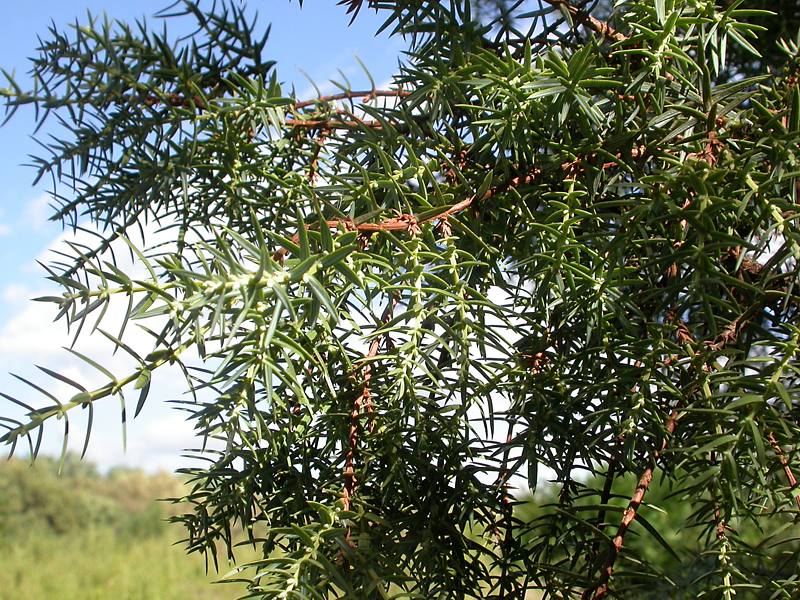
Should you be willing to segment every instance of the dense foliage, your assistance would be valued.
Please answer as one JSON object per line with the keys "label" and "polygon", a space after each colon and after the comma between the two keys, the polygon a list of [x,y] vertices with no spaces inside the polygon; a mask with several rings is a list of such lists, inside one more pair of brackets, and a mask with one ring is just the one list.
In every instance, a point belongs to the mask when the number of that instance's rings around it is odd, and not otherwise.
{"label": "dense foliage", "polygon": [[[759,1],[621,0],[593,15],[591,3],[544,0],[480,3],[463,0],[380,0],[367,3],[385,16],[384,31],[405,36],[410,49],[390,89],[350,90],[314,100],[287,96],[265,51],[265,39],[239,4],[182,2],[171,11],[197,21],[195,35],[176,42],[141,25],[91,23],[65,33],[53,28],[33,63],[34,89],[7,88],[8,110],[33,104],[42,120],[55,113],[68,133],[48,144],[38,169],[57,180],[58,218],[98,231],[95,245],[72,245],[50,269],[65,293],[50,299],[77,333],[97,328],[138,363],[133,372],[117,375],[85,356],[109,381],[94,391],[53,372],[78,389],[75,396],[38,409],[13,398],[28,414],[8,424],[7,443],[28,440],[35,453],[43,426],[134,387],[140,390],[137,413],[148,395],[152,371],[177,364],[197,399],[185,404],[201,435],[217,441],[206,466],[192,470],[191,512],[180,517],[189,531],[189,549],[215,552],[220,539],[230,548],[236,524],[262,546],[263,558],[242,571],[255,598],[522,598],[533,589],[555,598],[625,596],[682,584],[660,572],[655,549],[697,569],[692,588],[705,597],[794,597],[797,593],[797,547],[786,532],[798,510],[793,469],[798,433],[797,218],[800,53],[796,41],[759,40]],[[656,473],[687,506],[686,522],[698,545],[675,551],[641,506]],[[515,488],[535,488],[542,477],[556,482],[557,504],[530,521],[515,509]],[[130,317],[152,334],[153,348],[143,352],[127,344]],[[102,329],[107,307],[121,305],[126,317],[120,332]],[[151,241],[150,222],[174,233],[170,243]],[[133,268],[117,266],[121,242],[136,258]],[[365,8],[360,0],[343,1],[353,19]],[[625,485],[625,507],[612,501]],[[761,527],[761,540],[739,533]]]}

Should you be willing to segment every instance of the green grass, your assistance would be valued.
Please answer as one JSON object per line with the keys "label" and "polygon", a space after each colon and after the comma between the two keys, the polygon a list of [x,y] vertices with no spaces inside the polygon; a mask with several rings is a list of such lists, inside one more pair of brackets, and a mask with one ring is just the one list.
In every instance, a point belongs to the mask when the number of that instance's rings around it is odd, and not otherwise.
{"label": "green grass", "polygon": [[[183,548],[171,544],[180,527],[164,525],[167,531],[160,535],[133,540],[127,536],[120,537],[110,528],[100,528],[77,535],[37,535],[0,544],[0,600],[230,600],[243,595],[244,589],[242,585],[210,583],[218,577],[213,571],[206,576],[203,558],[198,555],[187,556]],[[220,571],[226,571],[226,565],[220,565]]]}
{"label": "green grass", "polygon": [[[101,475],[93,465],[70,455],[58,476],[58,461],[41,456],[33,467],[20,460],[0,461],[0,600],[232,600],[245,594],[243,584],[212,584],[233,567],[222,561],[219,572],[206,573],[204,558],[198,554],[186,555],[185,546],[172,544],[186,532],[181,525],[169,525],[164,519],[187,509],[154,499],[184,495],[185,487],[181,480],[169,474],[150,475],[137,470],[117,469]],[[255,556],[253,548],[245,547],[236,552],[240,561],[252,560]]]}

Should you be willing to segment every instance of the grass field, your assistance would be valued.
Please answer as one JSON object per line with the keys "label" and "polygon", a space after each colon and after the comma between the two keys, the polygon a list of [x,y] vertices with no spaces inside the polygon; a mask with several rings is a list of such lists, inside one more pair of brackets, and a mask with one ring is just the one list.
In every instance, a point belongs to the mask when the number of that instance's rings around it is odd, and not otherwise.
{"label": "grass field", "polygon": [[[59,476],[57,461],[42,456],[33,467],[20,460],[0,461],[0,600],[232,600],[245,594],[242,584],[211,584],[231,569],[228,564],[220,564],[220,575],[213,570],[206,575],[204,558],[199,554],[187,555],[184,546],[173,543],[186,533],[181,525],[167,523],[164,519],[180,511],[177,507],[155,499],[181,495],[184,489],[182,481],[169,474],[150,475],[137,470],[119,469],[102,475],[90,464],[69,456]],[[253,560],[253,549],[243,548],[236,555],[241,560]]]}
{"label": "grass field", "polygon": [[0,600],[230,600],[243,595],[244,587],[231,584],[215,585],[211,583],[216,577],[213,571],[206,576],[203,558],[197,555],[187,556],[183,548],[170,544],[179,528],[165,524],[166,531],[161,535],[134,540],[126,536],[120,537],[110,528],[87,531],[79,536],[36,535],[4,545],[0,562]]}

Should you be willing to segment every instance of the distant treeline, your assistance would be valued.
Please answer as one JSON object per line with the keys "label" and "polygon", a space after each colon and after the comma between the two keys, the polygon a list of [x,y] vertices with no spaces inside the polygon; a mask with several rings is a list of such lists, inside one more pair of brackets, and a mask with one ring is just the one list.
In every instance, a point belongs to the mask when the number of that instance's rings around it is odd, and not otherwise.
{"label": "distant treeline", "polygon": [[[164,519],[177,511],[175,505],[167,502],[156,502],[156,499],[181,496],[182,482],[173,475],[165,473],[151,475],[137,469],[115,468],[102,475],[96,466],[73,455],[68,455],[58,475],[59,461],[45,456],[38,458],[33,465],[19,458],[0,462],[0,542],[17,540],[21,535],[30,535],[35,532],[45,534],[72,534],[94,527],[109,527],[121,534],[144,536],[160,535],[165,529]],[[175,526],[175,534],[180,533]]]}

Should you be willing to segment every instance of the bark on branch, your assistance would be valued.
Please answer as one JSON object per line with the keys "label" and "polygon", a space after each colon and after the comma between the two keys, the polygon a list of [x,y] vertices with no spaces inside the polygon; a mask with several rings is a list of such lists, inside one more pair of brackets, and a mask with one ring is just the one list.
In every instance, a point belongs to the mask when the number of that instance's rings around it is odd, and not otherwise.
{"label": "bark on branch", "polygon": [[784,471],[790,491],[793,491],[794,500],[800,510],[800,494],[794,493],[794,490],[797,488],[798,482],[792,470],[787,457],[782,448],[776,439],[773,433],[769,431],[768,438],[769,442],[780,462]]}
{"label": "bark on branch", "polygon": [[678,410],[674,409],[668,418],[666,426],[666,435],[660,449],[653,453],[650,459],[650,463],[641,475],[627,507],[623,512],[623,516],[616,534],[612,541],[609,555],[598,585],[594,589],[590,588],[584,593],[583,598],[598,600],[605,597],[609,591],[609,581],[613,572],[615,562],[623,546],[625,536],[631,524],[636,518],[638,510],[651,483],[657,460],[667,447],[669,436],[673,434],[677,425]]}
{"label": "bark on branch", "polygon": [[573,20],[593,31],[614,42],[620,42],[629,39],[626,35],[618,31],[608,23],[594,17],[590,14],[573,5],[567,0],[543,0],[548,4],[556,8],[564,8],[570,15]]}
{"label": "bark on branch", "polygon": [[[355,476],[355,459],[357,451],[362,409],[369,413],[373,412],[372,396],[370,386],[372,374],[372,361],[378,354],[380,344],[386,336],[378,335],[371,341],[365,359],[365,365],[361,368],[362,384],[362,390],[354,397],[350,415],[350,423],[348,433],[348,446],[345,458],[343,495],[343,509],[349,512],[358,481]],[[391,320],[394,308],[397,303],[397,298],[392,296],[381,317],[381,325]],[[372,430],[369,424],[367,430]]]}

